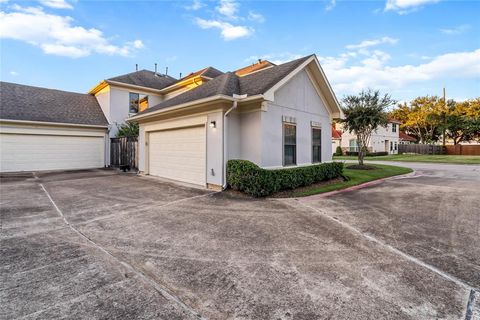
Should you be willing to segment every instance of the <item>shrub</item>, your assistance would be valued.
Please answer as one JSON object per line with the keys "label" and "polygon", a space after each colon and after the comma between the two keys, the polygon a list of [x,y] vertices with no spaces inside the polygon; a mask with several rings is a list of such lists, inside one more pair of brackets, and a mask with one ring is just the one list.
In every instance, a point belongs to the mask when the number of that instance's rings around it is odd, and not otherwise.
{"label": "shrub", "polygon": [[342,156],[343,154],[342,148],[339,146],[337,146],[336,149],[336,151],[334,155],[337,156]]}
{"label": "shrub", "polygon": [[366,157],[367,156],[373,157],[378,156],[384,156],[388,155],[388,152],[373,152],[371,153],[367,153]]}
{"label": "shrub", "polygon": [[251,162],[246,160],[229,160],[227,164],[227,182],[230,187],[235,190],[241,191],[256,197],[263,197],[279,191],[297,188],[298,187],[307,186],[320,181],[333,179],[341,176],[343,169],[343,163],[339,162],[326,163],[302,167],[270,170],[263,169]]}
{"label": "shrub", "polygon": [[[388,152],[368,152],[366,155],[367,157],[382,156],[388,155]],[[346,153],[347,156],[358,156],[358,152],[348,151]]]}

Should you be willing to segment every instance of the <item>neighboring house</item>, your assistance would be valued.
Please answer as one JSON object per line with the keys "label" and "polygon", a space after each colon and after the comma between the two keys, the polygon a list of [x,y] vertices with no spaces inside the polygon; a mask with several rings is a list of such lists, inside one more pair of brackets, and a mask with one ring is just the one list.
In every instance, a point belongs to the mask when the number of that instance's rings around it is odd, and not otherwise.
{"label": "neighboring house", "polygon": [[95,97],[89,95],[35,87],[4,82],[0,82],[0,172],[47,170],[97,168],[106,166],[105,150],[108,145],[107,133],[108,123]]}
{"label": "neighboring house", "polygon": [[336,125],[334,123],[332,126],[332,153],[334,154],[336,151],[337,147],[341,147],[342,133],[341,131],[336,129]]}
{"label": "neighboring house", "polygon": [[[386,127],[380,127],[375,131],[372,134],[369,142],[368,149],[369,152],[387,152],[390,154],[398,154],[399,134],[399,127],[402,122],[392,119],[390,119]],[[343,151],[358,152],[358,147],[356,135],[347,131],[343,131],[341,141],[341,146]]]}
{"label": "neighboring house", "polygon": [[264,168],[290,167],[332,161],[332,120],[341,117],[341,111],[337,100],[316,57],[312,55],[279,65],[264,60],[232,72],[224,73],[212,67],[193,72],[178,80],[152,71],[143,70],[103,80],[86,95],[6,83],[2,83],[1,111],[2,157],[1,171],[16,171],[93,168],[109,166],[110,138],[115,137],[118,131],[117,126],[127,121],[138,122],[140,126],[138,154],[139,158],[139,170],[143,173],[215,188],[225,185],[226,162],[230,159],[247,159]]}
{"label": "neighboring house", "polygon": [[400,131],[399,134],[399,144],[411,144],[416,143],[417,139],[416,138],[409,135],[402,131]]}
{"label": "neighboring house", "polygon": [[202,85],[166,100],[137,114],[128,120],[140,123],[139,148],[139,170],[144,173],[214,188],[219,188],[226,183],[225,174],[226,162],[230,159],[242,159],[249,160],[264,168],[273,168],[303,165],[328,161],[332,158],[331,127],[333,119],[341,117],[341,111],[337,100],[316,57],[312,55],[280,65],[271,64],[250,73],[226,73],[218,76]]}

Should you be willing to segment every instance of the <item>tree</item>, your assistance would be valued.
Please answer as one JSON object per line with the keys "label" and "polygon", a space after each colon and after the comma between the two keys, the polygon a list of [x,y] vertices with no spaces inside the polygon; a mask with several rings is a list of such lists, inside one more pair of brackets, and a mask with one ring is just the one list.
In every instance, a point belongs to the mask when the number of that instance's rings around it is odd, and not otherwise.
{"label": "tree", "polygon": [[342,100],[343,104],[342,109],[346,118],[341,120],[345,130],[355,134],[357,138],[357,143],[359,148],[358,153],[358,161],[360,166],[363,166],[363,161],[367,151],[367,147],[369,143],[372,132],[381,126],[386,126],[388,123],[386,108],[395,103],[388,94],[382,96],[378,90],[374,91],[369,89],[361,92],[357,95],[348,95]]}
{"label": "tree", "polygon": [[444,106],[443,100],[436,96],[425,96],[421,97],[418,97],[413,100],[407,106],[407,103],[399,104],[395,109],[390,112],[390,116],[402,122],[400,128],[408,134],[415,136],[420,143],[425,143],[437,141],[439,136],[439,129],[443,123],[446,110]]}
{"label": "tree", "polygon": [[443,120],[442,116],[445,111],[443,99],[436,96],[425,96],[423,97],[419,97],[410,102],[409,112],[403,125],[403,127],[407,127],[412,132],[419,138],[420,143],[426,143],[433,142],[438,140],[438,129]]}
{"label": "tree", "polygon": [[118,130],[117,135],[117,137],[127,137],[138,136],[139,132],[139,127],[138,123],[131,122],[127,122],[120,125],[117,125]]}
{"label": "tree", "polygon": [[447,104],[448,108],[445,117],[445,121],[444,125],[445,129],[446,137],[450,138],[453,142],[456,145],[462,142],[466,142],[480,139],[480,98],[469,100],[463,102],[456,102],[453,100],[449,100]]}
{"label": "tree", "polygon": [[422,143],[427,143],[436,142],[445,129],[445,136],[451,139],[455,145],[463,141],[480,140],[480,98],[473,99],[462,102],[457,102],[449,99],[445,105],[443,99],[435,96],[424,96],[412,100],[409,105],[405,103],[397,106],[394,110],[390,112],[390,116],[402,122],[401,129],[414,136]]}

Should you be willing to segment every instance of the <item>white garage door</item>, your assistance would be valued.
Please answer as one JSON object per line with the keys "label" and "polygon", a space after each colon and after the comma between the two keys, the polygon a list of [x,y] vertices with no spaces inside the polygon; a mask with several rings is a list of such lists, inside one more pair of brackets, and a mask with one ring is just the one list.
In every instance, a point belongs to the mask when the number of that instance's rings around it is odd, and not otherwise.
{"label": "white garage door", "polygon": [[0,167],[0,171],[4,172],[21,171],[52,170],[83,169],[104,167],[104,137],[47,135],[13,134],[0,134],[0,156],[1,160]]}
{"label": "white garage door", "polygon": [[205,126],[195,127],[153,132],[149,136],[149,174],[195,184],[205,185],[206,167],[206,149]]}

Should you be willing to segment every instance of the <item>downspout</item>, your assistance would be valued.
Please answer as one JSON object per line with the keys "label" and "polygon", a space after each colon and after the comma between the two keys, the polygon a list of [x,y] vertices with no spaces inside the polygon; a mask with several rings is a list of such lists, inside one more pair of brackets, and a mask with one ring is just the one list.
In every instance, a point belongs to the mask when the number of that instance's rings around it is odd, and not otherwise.
{"label": "downspout", "polygon": [[222,190],[225,190],[227,187],[227,176],[226,178],[227,172],[226,174],[227,168],[227,145],[228,147],[227,141],[228,125],[227,117],[233,110],[237,108],[239,100],[247,98],[247,94],[241,95],[233,94],[233,99],[232,107],[230,108],[224,113],[223,122],[223,157],[222,161],[223,165],[223,181]]}

